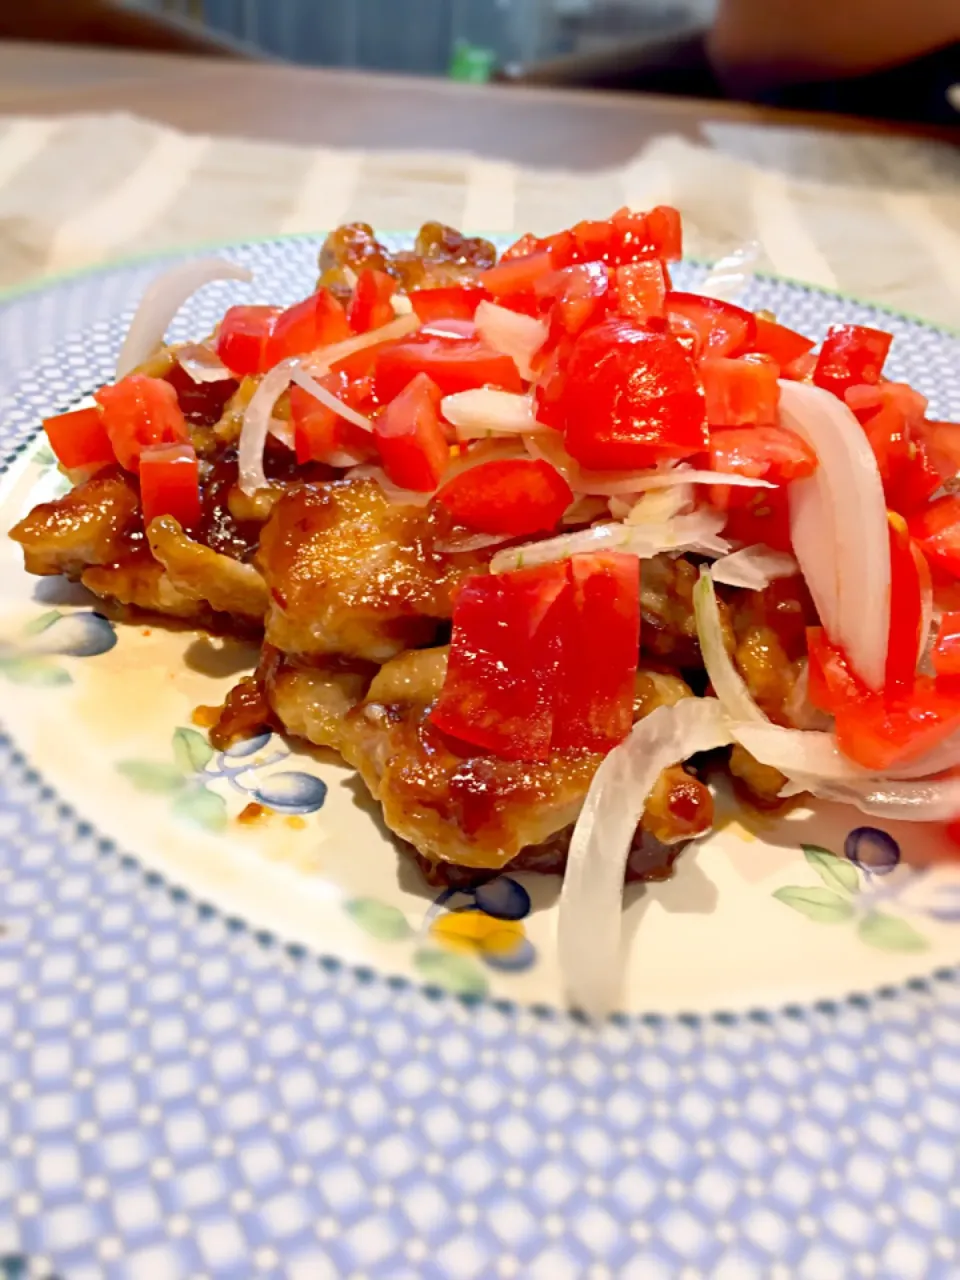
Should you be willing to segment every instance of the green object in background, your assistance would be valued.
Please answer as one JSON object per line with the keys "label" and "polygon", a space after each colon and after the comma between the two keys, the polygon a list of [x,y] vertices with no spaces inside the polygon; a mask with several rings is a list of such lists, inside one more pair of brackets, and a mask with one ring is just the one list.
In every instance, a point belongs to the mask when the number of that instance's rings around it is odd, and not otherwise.
{"label": "green object in background", "polygon": [[473,45],[459,38],[455,43],[449,70],[450,78],[461,81],[475,83],[486,83],[490,80],[496,60],[495,52],[489,48]]}

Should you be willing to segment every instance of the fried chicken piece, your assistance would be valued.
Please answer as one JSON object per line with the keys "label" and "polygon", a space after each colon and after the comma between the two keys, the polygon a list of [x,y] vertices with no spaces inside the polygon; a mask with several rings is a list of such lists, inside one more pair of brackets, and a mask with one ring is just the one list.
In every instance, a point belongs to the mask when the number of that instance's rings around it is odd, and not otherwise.
{"label": "fried chicken piece", "polygon": [[101,471],[60,498],[37,506],[10,531],[10,536],[23,546],[26,571],[39,575],[63,574],[75,579],[89,566],[112,564],[127,555],[142,539],[138,492],[132,479],[117,466]]}
{"label": "fried chicken piece", "polygon": [[276,505],[262,532],[257,562],[272,596],[265,627],[268,641],[288,653],[303,655],[337,655],[383,663],[407,647],[426,644],[434,637],[437,621],[451,617],[451,593],[464,574],[478,571],[484,561],[462,554],[453,560],[434,551],[434,528],[424,509],[392,505],[373,480],[344,480],[291,488]]}
{"label": "fried chicken piece", "polygon": [[465,279],[474,278],[483,270],[495,264],[497,253],[491,242],[480,238],[465,237],[455,229],[436,222],[425,223],[418,234],[413,250],[390,252],[377,239],[371,225],[358,222],[343,225],[329,234],[323,244],[319,257],[320,276],[317,287],[327,287],[345,302],[352,292],[352,276],[364,269],[374,268],[392,274],[404,291],[455,284]]}
{"label": "fried chicken piece", "polygon": [[[641,572],[641,654],[650,659],[686,669],[702,667],[693,606],[693,589],[698,581],[699,569],[686,558],[662,555],[643,561]],[[720,599],[718,603],[722,621],[727,622],[726,604]],[[732,647],[732,632],[729,638]]]}
{"label": "fried chicken piece", "polygon": [[263,620],[269,601],[266,584],[256,568],[210,549],[186,535],[177,521],[172,516],[162,516],[153,520],[148,530],[148,540],[155,559],[166,569],[167,581],[187,599],[208,603],[213,610],[257,621]]}
{"label": "fried chicken piece", "polygon": [[364,663],[349,664],[334,659],[314,666],[303,666],[282,661],[266,680],[265,691],[270,707],[287,732],[320,746],[340,751],[343,743],[347,716],[363,698],[369,685],[373,668]]}
{"label": "fried chicken piece", "polygon": [[117,564],[106,566],[91,566],[80,575],[82,584],[97,595],[129,606],[207,625],[213,623],[211,612],[203,601],[184,594],[173,583],[162,565],[146,555],[136,555]]}
{"label": "fried chicken piece", "polygon": [[[506,761],[486,754],[469,755],[433,726],[427,715],[444,682],[447,649],[408,652],[384,666],[374,679],[362,705],[348,714],[342,727],[340,749],[345,759],[359,770],[373,796],[380,801],[387,826],[429,860],[484,870],[500,869],[523,852],[553,867],[566,846],[543,847],[563,837],[566,842],[602,755],[588,752],[557,753],[545,762]],[[648,803],[642,826],[660,845],[680,842],[708,828],[712,819],[712,800],[705,786],[679,766],[664,772]],[[661,853],[653,861],[662,867],[666,857]],[[673,687],[663,700],[680,692]]]}

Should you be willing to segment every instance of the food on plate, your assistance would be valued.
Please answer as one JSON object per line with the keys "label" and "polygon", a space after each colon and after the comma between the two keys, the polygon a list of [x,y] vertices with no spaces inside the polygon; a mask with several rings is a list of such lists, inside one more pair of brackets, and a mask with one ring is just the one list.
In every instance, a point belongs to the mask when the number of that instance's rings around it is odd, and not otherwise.
{"label": "food on plate", "polygon": [[175,268],[151,286],[131,327],[114,382],[43,426],[72,489],[35,508],[12,530],[32,574],[65,574],[112,603],[262,640],[260,663],[229,694],[210,735],[222,746],[269,726],[337,752],[357,771],[430,882],[467,886],[506,867],[563,874],[558,941],[572,1000],[594,1013],[615,1001],[623,879],[667,876],[681,847],[714,823],[707,771],[725,769],[742,795],[767,807],[804,792],[852,803],[871,815],[949,822],[960,813],[960,617],[949,601],[960,572],[960,501],[950,486],[960,460],[960,424],[930,421],[924,396],[884,373],[891,335],[853,323],[833,326],[820,342],[729,299],[747,259],[732,260],[697,292],[674,289],[670,268],[681,256],[680,215],[666,207],[582,223],[546,238],[525,235],[499,257],[489,242],[427,223],[410,251],[390,252],[364,223],[343,227],[326,237],[315,292],[291,305],[233,305],[207,338],[165,346],[163,332],[180,304],[207,280],[248,276],[236,264],[204,259]]}

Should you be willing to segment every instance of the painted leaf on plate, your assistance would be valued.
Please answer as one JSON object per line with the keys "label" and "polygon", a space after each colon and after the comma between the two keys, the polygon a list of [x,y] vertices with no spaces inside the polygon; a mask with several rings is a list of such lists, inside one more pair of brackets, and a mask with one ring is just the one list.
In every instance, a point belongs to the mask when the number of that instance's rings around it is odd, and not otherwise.
{"label": "painted leaf on plate", "polygon": [[22,632],[23,636],[32,636],[37,635],[48,629],[63,616],[61,610],[54,609],[45,612],[32,620],[23,627]]}
{"label": "painted leaf on plate", "polygon": [[909,922],[898,917],[879,912],[871,912],[859,923],[858,932],[861,939],[870,945],[882,950],[902,952],[915,952],[925,950],[928,944],[926,940]]}
{"label": "painted leaf on plate", "polygon": [[178,795],[173,804],[173,811],[176,816],[212,832],[220,832],[227,826],[228,818],[226,802],[221,796],[203,786],[196,786]]}
{"label": "painted leaf on plate", "polygon": [[477,996],[485,995],[487,988],[487,980],[475,962],[467,955],[431,949],[421,949],[413,956],[413,963],[423,979],[429,983],[437,985],[455,994]]}
{"label": "painted leaf on plate", "polygon": [[371,936],[383,941],[396,941],[412,936],[413,930],[402,911],[396,907],[373,898],[356,898],[345,903],[345,910],[358,925]]}
{"label": "painted leaf on plate", "polygon": [[859,888],[859,875],[855,866],[848,861],[819,846],[803,845],[802,847],[806,860],[814,869],[828,888],[854,894]]}
{"label": "painted leaf on plate", "polygon": [[174,757],[179,768],[185,773],[201,773],[213,757],[214,751],[205,737],[194,729],[179,727],[174,731],[172,744]]}
{"label": "painted leaf on plate", "polygon": [[788,886],[775,891],[773,896],[783,903],[811,919],[819,922],[834,923],[849,920],[854,914],[854,906],[850,900],[827,888],[799,886]]}
{"label": "painted leaf on plate", "polygon": [[17,656],[0,658],[0,674],[16,684],[38,687],[47,687],[60,686],[73,682],[69,673],[57,664],[43,657]]}
{"label": "painted leaf on plate", "polygon": [[185,785],[185,779],[181,771],[176,766],[162,762],[135,760],[118,762],[117,770],[140,790],[160,794],[172,794],[182,789]]}

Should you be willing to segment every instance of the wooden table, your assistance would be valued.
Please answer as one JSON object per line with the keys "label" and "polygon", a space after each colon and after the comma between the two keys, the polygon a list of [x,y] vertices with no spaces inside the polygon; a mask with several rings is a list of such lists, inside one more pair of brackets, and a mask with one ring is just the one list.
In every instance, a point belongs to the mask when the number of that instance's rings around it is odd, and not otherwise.
{"label": "wooden table", "polygon": [[910,129],[837,117],[774,110],[724,102],[644,95],[459,84],[453,82],[286,65],[0,41],[0,112],[22,114],[128,111],[183,130],[314,145],[416,149],[458,149],[522,164],[590,169],[625,163],[653,136],[673,132],[694,141],[709,141],[708,128],[716,123],[791,124],[876,134],[911,133],[960,140],[960,130]]}

